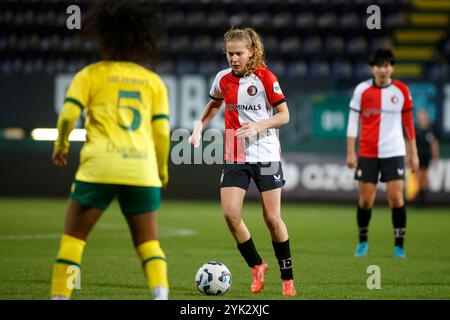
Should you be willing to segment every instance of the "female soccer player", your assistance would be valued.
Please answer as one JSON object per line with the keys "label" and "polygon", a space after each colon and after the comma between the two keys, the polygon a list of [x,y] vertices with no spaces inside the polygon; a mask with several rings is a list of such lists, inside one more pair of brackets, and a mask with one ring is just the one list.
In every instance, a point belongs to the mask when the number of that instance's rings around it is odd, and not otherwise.
{"label": "female soccer player", "polygon": [[154,299],[168,299],[168,283],[165,257],[158,240],[156,212],[160,205],[160,189],[168,184],[169,122],[169,111],[167,91],[160,77],[147,67],[155,62],[158,54],[160,38],[164,31],[162,20],[153,7],[144,3],[105,0],[97,2],[87,18],[87,29],[94,36],[100,50],[102,61],[88,66],[76,74],[68,90],[64,105],[58,120],[58,137],[54,144],[53,163],[57,166],[66,166],[69,147],[69,135],[82,111],[86,111],[86,123],[87,138],[80,155],[80,163],[70,195],[64,229],[53,271],[51,287],[51,299],[69,299],[72,293],[70,266],[80,266],[86,240],[94,224],[116,196],[130,228],[134,244],[141,260],[150,290]]}
{"label": "female soccer player", "polygon": [[224,217],[242,255],[252,271],[251,293],[258,293],[264,288],[264,277],[269,265],[258,254],[250,233],[241,216],[243,200],[252,177],[261,195],[264,220],[270,232],[273,246],[280,267],[282,283],[282,294],[288,296],[296,295],[293,280],[292,262],[287,228],[280,215],[281,189],[285,182],[281,165],[281,152],[280,143],[275,129],[289,123],[289,113],[286,101],[276,77],[266,67],[262,42],[258,34],[251,28],[231,29],[224,34],[224,44],[227,58],[230,68],[219,72],[216,77],[210,91],[210,99],[189,141],[198,148],[202,130],[218,112],[223,102],[225,103],[225,161],[221,185],[221,204]]}
{"label": "female soccer player", "polygon": [[[394,248],[394,256],[401,258],[406,257],[403,246],[406,228],[406,211],[404,201],[405,154],[407,165],[413,170],[417,170],[419,163],[415,139],[415,133],[412,112],[412,99],[408,88],[404,83],[392,79],[395,61],[394,54],[389,50],[379,49],[369,58],[369,64],[374,78],[360,83],[355,89],[351,100],[347,132],[347,166],[355,169],[355,179],[359,181],[359,197],[357,213],[357,222],[359,230],[359,242],[354,256],[365,256],[368,252],[368,228],[371,215],[371,210],[375,202],[376,188],[379,179],[387,184],[387,198],[389,206],[392,210],[392,217],[395,241]],[[361,122],[358,157],[356,156],[355,147],[359,121]]]}

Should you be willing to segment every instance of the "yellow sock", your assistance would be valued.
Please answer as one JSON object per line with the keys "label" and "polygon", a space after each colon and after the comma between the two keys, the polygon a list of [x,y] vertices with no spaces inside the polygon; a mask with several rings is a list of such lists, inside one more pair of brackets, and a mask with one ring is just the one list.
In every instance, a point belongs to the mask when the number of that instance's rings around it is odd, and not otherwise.
{"label": "yellow sock", "polygon": [[51,298],[70,298],[74,287],[78,284],[79,278],[79,268],[81,264],[82,255],[85,244],[85,241],[65,234],[63,234],[61,238],[60,247],[57,257],[54,264],[53,269],[51,288]]}
{"label": "yellow sock", "polygon": [[164,252],[160,247],[160,244],[158,240],[152,240],[141,244],[136,248],[144,269],[144,273],[149,287],[151,292],[154,293],[154,289],[158,287],[162,287],[168,290],[167,265]]}

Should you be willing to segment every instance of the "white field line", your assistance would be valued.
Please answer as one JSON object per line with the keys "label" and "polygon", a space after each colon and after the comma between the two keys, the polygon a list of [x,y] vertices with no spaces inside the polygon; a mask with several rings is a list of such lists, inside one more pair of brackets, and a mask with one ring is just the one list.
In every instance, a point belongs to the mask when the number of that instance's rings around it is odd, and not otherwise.
{"label": "white field line", "polygon": [[37,240],[56,239],[58,238],[62,235],[60,234],[24,234],[20,235],[0,235],[0,241],[5,241],[10,240],[14,241],[19,240]]}
{"label": "white field line", "polygon": [[[50,233],[48,234],[27,234],[5,235],[0,235],[0,241],[13,241],[36,240],[40,240],[57,239],[61,237],[61,233]],[[195,236],[197,233],[197,231],[192,229],[184,229],[169,227],[159,227],[159,232],[160,238],[179,237],[184,237]],[[128,237],[128,230],[123,230],[123,232],[111,234],[104,234],[106,233],[97,234],[96,237],[104,238],[119,237]],[[114,229],[109,226],[104,229]],[[117,229],[120,229],[118,225]]]}

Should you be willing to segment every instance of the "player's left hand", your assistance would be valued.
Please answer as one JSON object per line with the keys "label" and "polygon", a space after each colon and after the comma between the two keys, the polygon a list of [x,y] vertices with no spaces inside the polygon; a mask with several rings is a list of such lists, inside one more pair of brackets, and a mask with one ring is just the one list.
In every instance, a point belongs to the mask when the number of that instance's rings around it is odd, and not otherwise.
{"label": "player's left hand", "polygon": [[407,158],[407,164],[408,166],[413,172],[418,170],[419,166],[419,162],[418,155],[416,154],[412,155],[409,155]]}
{"label": "player's left hand", "polygon": [[55,166],[60,167],[67,166],[68,163],[67,158],[67,154],[59,153],[54,153],[52,156],[52,161]]}
{"label": "player's left hand", "polygon": [[261,130],[257,122],[245,122],[247,123],[243,123],[241,126],[236,132],[237,137],[241,138],[245,138],[257,135]]}

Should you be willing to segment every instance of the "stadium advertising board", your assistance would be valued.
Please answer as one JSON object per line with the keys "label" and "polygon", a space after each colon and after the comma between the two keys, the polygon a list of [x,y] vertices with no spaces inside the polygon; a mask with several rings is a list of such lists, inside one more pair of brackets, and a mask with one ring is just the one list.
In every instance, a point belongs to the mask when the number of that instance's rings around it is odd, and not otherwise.
{"label": "stadium advertising board", "polygon": [[[283,189],[283,198],[289,200],[339,201],[356,201],[358,196],[357,187],[357,183],[354,179],[354,170],[347,168],[344,157],[312,154],[296,154],[290,153],[283,156],[283,167],[286,183]],[[435,164],[430,166],[429,175],[429,187],[430,189],[429,200],[436,203],[448,203],[450,196],[450,159],[441,159]],[[384,201],[386,197],[385,189],[386,187],[384,183],[378,183],[377,200]],[[247,195],[253,198],[258,198],[259,194],[254,184],[252,184]],[[407,186],[410,181],[409,175],[407,175]]]}

